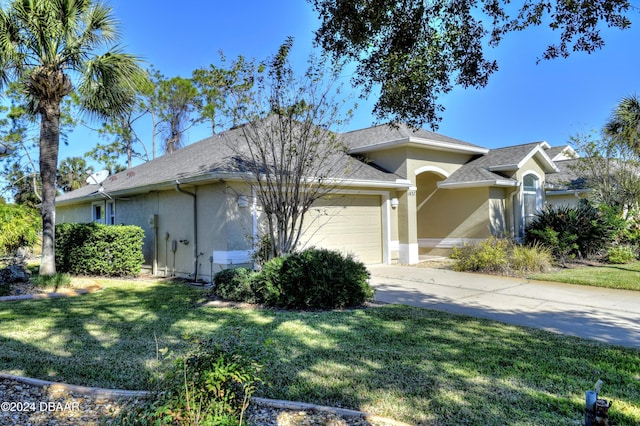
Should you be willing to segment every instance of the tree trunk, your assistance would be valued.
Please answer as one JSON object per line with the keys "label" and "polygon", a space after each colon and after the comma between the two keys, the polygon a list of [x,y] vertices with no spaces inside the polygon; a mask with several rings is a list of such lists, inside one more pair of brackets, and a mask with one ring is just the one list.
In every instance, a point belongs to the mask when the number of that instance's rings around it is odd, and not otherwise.
{"label": "tree trunk", "polygon": [[58,161],[60,105],[54,101],[41,108],[40,153],[40,171],[42,183],[42,205],[41,209],[43,230],[42,255],[39,274],[47,276],[56,274],[55,257],[55,206],[57,165]]}

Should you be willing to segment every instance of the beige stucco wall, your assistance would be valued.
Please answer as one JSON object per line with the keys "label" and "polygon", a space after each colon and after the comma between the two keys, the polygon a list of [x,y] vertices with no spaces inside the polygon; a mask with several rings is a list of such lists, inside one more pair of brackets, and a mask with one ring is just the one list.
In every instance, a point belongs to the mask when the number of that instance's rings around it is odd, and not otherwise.
{"label": "beige stucco wall", "polygon": [[485,187],[478,188],[438,190],[429,202],[430,207],[422,210],[418,220],[419,238],[488,238],[491,234],[491,224],[489,218],[490,205],[489,188]]}
{"label": "beige stucco wall", "polygon": [[491,187],[489,190],[489,227],[491,235],[497,236],[499,237],[510,236],[510,222],[507,208],[508,204],[508,197],[512,190],[510,189],[499,187]]}
{"label": "beige stucco wall", "polygon": [[76,205],[70,206],[56,207],[56,224],[63,223],[87,223],[91,222],[91,203],[87,202]]}
{"label": "beige stucco wall", "polygon": [[580,201],[580,197],[577,197],[574,193],[568,194],[563,194],[555,195],[551,193],[545,193],[545,200],[546,204],[552,206],[556,207],[563,206],[577,206]]}
{"label": "beige stucco wall", "polygon": [[[228,266],[211,264],[210,259],[214,251],[250,250],[253,227],[251,206],[243,208],[238,206],[238,196],[246,194],[251,195],[247,185],[237,184],[214,183],[200,186],[182,185],[183,190],[196,194],[197,199],[198,235],[198,245],[196,253],[193,222],[194,214],[193,196],[171,189],[124,197],[115,198],[116,214],[116,223],[141,226],[145,233],[143,249],[146,265],[152,266],[155,258],[159,276],[174,273],[179,276],[192,276],[196,268],[195,258],[198,253],[198,278],[209,279],[210,275]],[[91,203],[81,203],[77,205],[57,207],[57,222],[91,222]],[[150,220],[155,214],[157,219],[157,230],[151,225]],[[176,247],[175,257],[171,247]]]}
{"label": "beige stucco wall", "polygon": [[447,176],[450,175],[471,159],[472,155],[460,153],[435,150],[427,150],[414,147],[408,147],[407,152],[408,158],[406,166],[407,174],[408,179],[415,183],[416,181],[416,172],[422,168],[427,167],[432,167],[441,169],[445,172]]}
{"label": "beige stucco wall", "polygon": [[408,146],[367,153],[367,159],[387,170],[395,173],[410,180],[415,183],[416,174],[416,170],[426,166],[432,166],[444,170],[448,176],[468,161],[473,155],[467,154],[436,150]]}

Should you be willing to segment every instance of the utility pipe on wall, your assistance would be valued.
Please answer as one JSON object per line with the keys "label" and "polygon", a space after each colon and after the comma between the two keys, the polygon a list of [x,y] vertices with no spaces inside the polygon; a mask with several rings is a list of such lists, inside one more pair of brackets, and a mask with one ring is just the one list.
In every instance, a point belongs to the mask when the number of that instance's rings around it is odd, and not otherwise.
{"label": "utility pipe on wall", "polygon": [[176,178],[175,183],[175,188],[177,192],[189,195],[193,198],[193,222],[194,236],[193,240],[194,248],[194,281],[197,281],[198,277],[198,228],[197,224],[198,220],[197,207],[197,197],[196,193],[189,192],[180,188],[180,183]]}

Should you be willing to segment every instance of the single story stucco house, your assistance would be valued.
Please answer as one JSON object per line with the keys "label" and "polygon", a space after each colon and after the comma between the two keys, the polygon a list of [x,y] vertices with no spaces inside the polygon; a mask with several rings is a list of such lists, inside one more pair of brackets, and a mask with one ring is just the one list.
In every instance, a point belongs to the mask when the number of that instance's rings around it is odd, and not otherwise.
{"label": "single story stucco house", "polygon": [[[552,148],[545,141],[494,149],[489,149],[422,129],[416,130],[404,125],[394,126],[382,125],[340,134],[348,150],[335,160],[346,167],[333,194],[318,201],[310,211],[302,241],[304,246],[318,246],[347,252],[366,263],[417,263],[421,256],[445,254],[454,246],[487,238],[493,235],[522,238],[526,224],[545,203],[575,203],[579,194],[566,189],[554,175],[563,176],[564,164],[576,156],[570,146]],[[146,262],[157,275],[194,276],[207,280],[216,272],[231,265],[250,264],[253,245],[260,233],[261,210],[247,181],[229,166],[233,156],[227,142],[237,136],[238,129],[232,129],[107,178],[99,184],[89,185],[57,197],[56,218],[57,223],[98,221],[109,224],[136,224],[145,230],[144,254]]]}

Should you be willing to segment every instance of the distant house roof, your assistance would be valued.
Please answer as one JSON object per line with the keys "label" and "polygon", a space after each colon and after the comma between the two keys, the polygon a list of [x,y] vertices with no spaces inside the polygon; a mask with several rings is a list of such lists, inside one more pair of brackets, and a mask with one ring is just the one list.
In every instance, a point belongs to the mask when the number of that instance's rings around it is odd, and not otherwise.
{"label": "distant house roof", "polygon": [[353,154],[357,154],[406,145],[427,146],[432,149],[477,154],[486,154],[489,150],[483,147],[423,129],[415,129],[405,124],[401,123],[396,125],[381,125],[353,131],[345,133],[342,136],[346,144],[350,147],[349,152]]}
{"label": "distant house roof", "polygon": [[[176,180],[184,184],[225,179],[240,179],[243,172],[229,144],[242,136],[240,128],[236,128],[192,144],[178,150],[109,177],[99,185],[90,185],[57,197],[56,202],[61,205],[83,199],[100,199],[107,196],[148,192],[155,189],[166,189],[174,186]],[[400,176],[364,162],[343,152],[335,154],[332,164],[336,166],[333,170],[343,170],[342,176],[331,176],[342,181],[341,184],[358,184],[386,186],[390,187],[408,185]]]}
{"label": "distant house roof", "polygon": [[462,166],[446,179],[438,183],[439,187],[446,188],[485,186],[515,186],[519,183],[513,178],[505,176],[500,172],[514,172],[522,168],[529,159],[536,157],[546,173],[554,173],[559,171],[544,150],[550,146],[545,142],[535,142],[526,144],[494,149],[490,150],[487,154],[479,157]]}
{"label": "distant house roof", "polygon": [[555,163],[560,171],[558,173],[548,176],[546,180],[547,188],[555,190],[577,190],[586,188],[586,180],[582,177],[578,176],[574,169],[579,160],[577,157],[576,159],[557,161]]}
{"label": "distant house roof", "polygon": [[580,157],[577,153],[572,147],[568,145],[558,146],[547,148],[546,150],[547,155],[555,162],[574,159]]}

